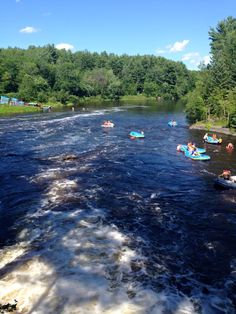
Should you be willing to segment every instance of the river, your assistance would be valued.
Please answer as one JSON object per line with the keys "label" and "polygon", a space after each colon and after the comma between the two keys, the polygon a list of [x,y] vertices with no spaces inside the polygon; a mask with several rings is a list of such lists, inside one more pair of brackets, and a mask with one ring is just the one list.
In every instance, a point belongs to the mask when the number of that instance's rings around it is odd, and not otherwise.
{"label": "river", "polygon": [[[1,184],[0,197],[0,304],[17,301],[17,313],[110,314],[207,314],[236,313],[236,190],[219,190],[214,187],[214,179],[227,167],[236,175],[236,152],[226,152],[225,145],[231,141],[236,148],[236,139],[222,134],[223,144],[219,146],[201,143],[205,131],[189,129],[182,108],[177,105],[136,105],[127,104],[122,106],[92,107],[70,111],[37,114],[0,119],[0,180]],[[200,147],[206,147],[210,161],[192,161],[176,150],[177,144],[186,144],[190,139]],[[132,141],[128,135],[131,130],[144,130],[146,139]],[[115,128],[105,129],[101,127],[102,122],[109,119],[115,123]],[[175,128],[168,127],[167,122],[173,118],[179,123]]]}

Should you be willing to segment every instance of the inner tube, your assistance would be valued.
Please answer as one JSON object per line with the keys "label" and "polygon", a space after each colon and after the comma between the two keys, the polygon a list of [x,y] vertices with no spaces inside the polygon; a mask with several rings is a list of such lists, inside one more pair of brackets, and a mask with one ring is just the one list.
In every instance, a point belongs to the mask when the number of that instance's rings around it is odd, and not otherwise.
{"label": "inner tube", "polygon": [[145,135],[143,133],[134,131],[131,131],[129,134],[130,137],[133,138],[145,138]]}
{"label": "inner tube", "polygon": [[201,160],[203,161],[210,160],[210,156],[205,154],[194,155],[187,151],[186,153],[185,151],[185,156],[194,160]]}
{"label": "inner tube", "polygon": [[[184,152],[188,152],[188,146],[186,145],[180,145],[179,148],[180,151]],[[197,153],[202,154],[204,154],[206,151],[206,149],[204,148],[197,148]]]}
{"label": "inner tube", "polygon": [[109,128],[110,127],[114,127],[114,123],[110,123],[108,124],[102,124],[101,127]]}
{"label": "inner tube", "polygon": [[205,142],[211,144],[220,144],[222,143],[218,140],[220,139],[213,139],[213,137],[209,136],[208,135],[207,139],[204,139]]}
{"label": "inner tube", "polygon": [[236,176],[231,176],[230,180],[227,180],[221,177],[218,177],[215,181],[214,183],[216,187],[219,187],[225,189],[236,189]]}
{"label": "inner tube", "polygon": [[176,121],[169,121],[168,124],[169,126],[173,127],[178,125]]}

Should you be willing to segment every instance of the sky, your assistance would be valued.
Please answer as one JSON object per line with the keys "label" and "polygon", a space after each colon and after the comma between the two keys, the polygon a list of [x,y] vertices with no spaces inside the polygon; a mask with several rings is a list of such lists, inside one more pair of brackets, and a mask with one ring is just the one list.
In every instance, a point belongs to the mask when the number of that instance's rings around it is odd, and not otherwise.
{"label": "sky", "polygon": [[210,60],[210,42],[208,35],[210,28],[216,28],[217,24],[229,16],[236,18],[236,0],[0,0],[1,23],[0,30],[0,48],[15,47],[26,49],[31,45],[38,46],[53,44],[59,49],[69,49],[73,52],[86,50],[99,53],[104,51],[120,55],[124,54],[133,55],[154,55],[185,63],[188,69],[197,69],[201,61],[207,64]]}

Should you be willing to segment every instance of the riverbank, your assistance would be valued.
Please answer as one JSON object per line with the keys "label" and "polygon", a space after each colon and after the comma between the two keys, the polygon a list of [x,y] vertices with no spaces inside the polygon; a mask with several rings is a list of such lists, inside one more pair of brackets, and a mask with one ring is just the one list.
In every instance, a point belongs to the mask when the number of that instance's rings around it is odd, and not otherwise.
{"label": "riverbank", "polygon": [[236,136],[236,130],[231,129],[221,126],[216,125],[212,126],[208,124],[210,123],[198,122],[194,124],[193,124],[189,127],[190,129],[201,130],[205,130],[209,132],[213,132],[225,134],[229,135]]}
{"label": "riverbank", "polygon": [[38,106],[28,105],[29,106],[24,105],[20,106],[19,105],[11,106],[13,105],[4,104],[0,105],[0,117],[8,116],[12,116],[21,114],[34,113],[46,112],[47,111],[53,110],[53,108],[58,109],[65,107],[71,108],[73,105],[74,104],[63,105],[62,103],[56,102],[49,102],[45,103],[40,105],[42,106]]}
{"label": "riverbank", "polygon": [[[52,111],[54,110],[52,109],[69,108],[78,108],[82,106],[89,105],[107,104],[108,105],[113,104],[118,102],[113,100],[104,99],[100,96],[90,96],[92,97],[87,97],[81,98],[77,104],[69,103],[65,105],[59,102],[47,102],[43,104],[43,107],[31,106],[19,106],[1,105],[0,108],[0,115],[1,117],[21,114],[41,112],[43,108],[46,108],[51,107]],[[154,97],[148,97],[144,95],[132,95],[128,96],[123,96],[119,99],[118,103],[131,102],[137,102],[156,101]]]}
{"label": "riverbank", "polygon": [[[152,101],[156,101],[156,98],[154,97],[148,97],[142,94],[138,95],[128,95],[122,96],[117,100],[105,99],[100,96],[96,96],[84,97],[80,99],[78,105],[94,103],[108,103],[127,102],[129,101],[134,102],[139,102]],[[70,105],[72,104],[68,104],[68,106]]]}
{"label": "riverbank", "polygon": [[1,117],[8,116],[16,115],[20,114],[33,113],[40,112],[41,110],[41,108],[32,106],[17,106],[5,105],[1,105],[0,108],[0,115]]}

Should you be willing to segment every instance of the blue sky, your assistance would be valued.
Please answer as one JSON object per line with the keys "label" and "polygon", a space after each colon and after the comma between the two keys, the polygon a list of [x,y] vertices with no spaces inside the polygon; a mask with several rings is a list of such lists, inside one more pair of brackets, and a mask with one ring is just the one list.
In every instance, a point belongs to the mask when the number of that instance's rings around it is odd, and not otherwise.
{"label": "blue sky", "polygon": [[105,51],[109,53],[135,55],[142,55],[146,54],[159,55],[177,61],[183,61],[189,69],[196,69],[200,61],[208,62],[210,58],[209,54],[210,50],[208,35],[210,27],[215,28],[218,22],[229,16],[236,17],[236,0],[125,0],[0,0],[1,23],[0,32],[0,48],[15,47],[26,48],[30,45],[40,46],[52,44],[59,48],[71,49],[72,52],[86,50],[93,52],[100,52]]}

